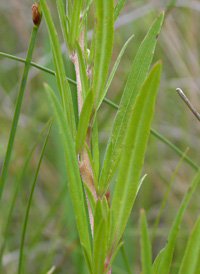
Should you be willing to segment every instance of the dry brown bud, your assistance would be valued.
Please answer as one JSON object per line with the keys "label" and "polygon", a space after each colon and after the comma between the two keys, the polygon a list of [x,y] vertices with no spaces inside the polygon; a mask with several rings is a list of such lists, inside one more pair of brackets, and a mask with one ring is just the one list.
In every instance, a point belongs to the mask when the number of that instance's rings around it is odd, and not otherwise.
{"label": "dry brown bud", "polygon": [[33,4],[32,7],[32,17],[33,23],[37,26],[40,22],[40,13],[38,9],[38,4]]}

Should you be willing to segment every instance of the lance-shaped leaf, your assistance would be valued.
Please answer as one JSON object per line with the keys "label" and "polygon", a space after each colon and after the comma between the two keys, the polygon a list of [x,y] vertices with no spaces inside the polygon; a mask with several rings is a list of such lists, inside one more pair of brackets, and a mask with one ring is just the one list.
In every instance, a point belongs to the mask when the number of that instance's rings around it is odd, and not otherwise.
{"label": "lance-shaped leaf", "polygon": [[87,133],[89,123],[92,110],[93,102],[93,92],[90,90],[85,100],[81,111],[78,127],[76,141],[76,151],[78,154],[81,150]]}
{"label": "lance-shaped leaf", "polygon": [[93,246],[93,273],[98,274],[102,274],[104,269],[104,264],[106,252],[107,234],[106,223],[107,222],[103,219],[100,224],[94,237]]}
{"label": "lance-shaped leaf", "polygon": [[73,107],[72,100],[71,91],[68,82],[66,78],[64,65],[61,52],[58,38],[56,30],[51,16],[48,8],[46,4],[45,0],[41,0],[40,2],[45,20],[49,35],[51,44],[53,58],[56,74],[56,78],[60,94],[63,107],[67,117],[67,120],[69,124],[73,136],[75,136],[75,123]]}
{"label": "lance-shaped leaf", "polygon": [[62,27],[62,31],[64,39],[65,42],[67,47],[68,47],[68,40],[69,40],[68,36],[68,32],[67,23],[66,16],[64,10],[63,0],[56,0],[59,14],[61,29]]}
{"label": "lance-shaped leaf", "polygon": [[[186,208],[189,202],[194,190],[199,182],[200,180],[200,171],[198,171],[195,177],[191,183],[189,188],[182,201],[177,213],[173,224],[168,237],[167,243],[165,247],[162,252],[162,256],[160,256],[159,261],[160,261],[156,268],[153,268],[156,270],[152,273],[154,274],[160,274],[160,273],[164,274],[168,274],[169,272],[172,260],[175,243],[178,232],[179,231],[180,223]],[[157,260],[154,261],[157,262]]]}
{"label": "lance-shaped leaf", "polygon": [[125,2],[125,0],[118,0],[115,6],[114,11],[114,22],[116,20],[121,10],[122,9]]}
{"label": "lance-shaped leaf", "polygon": [[63,146],[65,157],[67,173],[68,176],[69,188],[71,194],[77,225],[79,235],[81,244],[84,246],[84,251],[87,250],[87,256],[91,264],[92,260],[91,257],[91,247],[89,233],[89,229],[87,221],[87,216],[84,199],[83,189],[76,157],[75,147],[70,130],[68,123],[60,105],[54,93],[50,87],[46,83],[45,86],[51,103],[53,107],[61,135],[61,138]]}
{"label": "lance-shaped leaf", "polygon": [[[184,273],[191,274],[195,274],[196,266],[197,266],[200,249],[200,215],[197,220],[190,236],[188,242],[184,256],[180,269],[179,274],[186,274]],[[200,269],[198,269],[199,270],[200,272]]]}
{"label": "lance-shaped leaf", "polygon": [[74,0],[73,2],[73,6],[71,15],[70,20],[69,40],[69,42],[70,49],[73,49],[75,46],[75,42],[78,38],[78,33],[80,18],[81,10],[83,2],[83,0]]}
{"label": "lance-shaped leaf", "polygon": [[148,229],[146,217],[145,212],[144,210],[141,210],[140,217],[140,223],[141,241],[141,250],[142,268],[142,273],[145,274],[151,274],[152,272],[152,260],[151,245],[149,239],[148,233]]}
{"label": "lance-shaped leaf", "polygon": [[112,244],[116,245],[121,237],[125,227],[133,205],[136,196],[140,174],[143,164],[145,151],[150,130],[151,119],[153,115],[155,100],[159,83],[161,68],[161,62],[159,61],[151,70],[143,86],[137,99],[133,110],[131,114],[130,121],[127,130],[123,152],[121,158],[119,169],[116,179],[115,187],[111,205],[112,219],[112,227],[111,234]]}
{"label": "lance-shaped leaf", "polygon": [[97,111],[101,104],[109,88],[113,78],[117,69],[121,59],[125,51],[127,46],[134,36],[133,34],[126,42],[122,48],[119,54],[113,67],[106,84],[100,97],[100,100],[96,108],[96,112]]}
{"label": "lance-shaped leaf", "polygon": [[112,52],[113,42],[113,18],[114,0],[95,0],[95,17],[96,21],[95,32],[95,45],[94,66],[93,71],[92,88],[94,92],[97,106],[101,98],[101,96],[106,79]]}
{"label": "lance-shaped leaf", "polygon": [[164,13],[162,12],[157,18],[152,25],[141,45],[136,56],[125,87],[119,108],[113,127],[110,139],[107,148],[104,161],[100,178],[100,191],[102,195],[105,192],[110,181],[118,165],[120,158],[128,123],[130,119],[131,113],[140,90],[143,83],[147,75],[149,68],[153,55],[157,41],[158,35],[162,24]]}

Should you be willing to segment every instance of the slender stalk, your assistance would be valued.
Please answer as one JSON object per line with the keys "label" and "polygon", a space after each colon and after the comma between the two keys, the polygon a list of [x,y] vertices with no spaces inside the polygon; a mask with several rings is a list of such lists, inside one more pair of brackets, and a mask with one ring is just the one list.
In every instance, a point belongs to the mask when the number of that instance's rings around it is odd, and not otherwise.
{"label": "slender stalk", "polygon": [[[41,70],[55,76],[55,74],[56,76],[55,71],[54,71],[50,69],[40,65],[34,62],[30,62],[30,64],[31,66]],[[24,63],[26,63],[26,59],[15,56],[10,54],[5,54],[7,53],[0,52],[0,56],[1,56],[14,60]],[[68,77],[65,78],[70,82],[68,83],[70,83],[74,85],[76,85],[76,81],[73,80]]]}
{"label": "slender stalk", "polygon": [[52,120],[46,137],[44,143],[40,156],[38,164],[36,170],[32,185],[31,187],[31,191],[29,196],[28,203],[27,207],[24,221],[23,225],[21,242],[20,246],[20,250],[18,268],[18,274],[21,274],[22,270],[22,266],[23,254],[24,246],[26,231],[28,220],[30,208],[32,200],[35,187],[40,167],[43,157],[46,146],[53,122],[53,120]]}
{"label": "slender stalk", "polygon": [[[184,154],[184,152],[174,145],[163,136],[160,134],[155,130],[151,128],[150,133],[162,142],[166,144],[169,147],[176,153],[180,156],[182,157]],[[29,64],[37,68],[50,74],[55,75],[55,71],[49,69],[45,67],[39,65],[35,63],[32,62]],[[14,56],[13,55],[7,54],[0,52],[0,55],[5,57],[8,58],[25,63],[26,61],[25,59]],[[199,168],[199,166],[187,156],[184,159],[187,163],[197,171]],[[105,103],[115,109],[118,110],[119,106],[110,100],[106,98],[103,99],[104,103]],[[74,85],[76,85],[76,82],[73,80],[67,77],[66,77],[69,82]]]}
{"label": "slender stalk", "polygon": [[8,168],[11,156],[14,141],[17,127],[21,108],[24,92],[26,86],[29,69],[33,51],[35,43],[39,25],[33,25],[33,27],[29,44],[26,60],[22,76],[16,103],[14,115],[13,119],[9,138],[5,157],[2,169],[0,180],[0,201],[2,200],[1,199],[4,187],[6,181]]}
{"label": "slender stalk", "polygon": [[200,115],[199,113],[194,107],[187,97],[184,93],[180,88],[177,88],[176,90],[182,99],[191,111],[200,122]]}

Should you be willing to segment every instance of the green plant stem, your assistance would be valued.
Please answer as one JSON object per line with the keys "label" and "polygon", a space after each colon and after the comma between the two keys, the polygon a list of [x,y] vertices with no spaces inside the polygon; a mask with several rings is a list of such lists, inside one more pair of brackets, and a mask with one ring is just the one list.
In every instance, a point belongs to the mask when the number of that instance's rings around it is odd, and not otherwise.
{"label": "green plant stem", "polygon": [[[39,65],[38,64],[34,62],[30,62],[30,65],[34,67],[50,74],[56,76],[55,71],[52,70],[43,66]],[[26,59],[22,58],[12,55],[1,52],[0,51],[0,56],[1,56],[17,61],[24,63],[26,63]],[[76,85],[76,81],[73,80],[67,77],[66,77],[69,82],[70,83],[74,85]]]}
{"label": "green plant stem", "polygon": [[20,85],[17,100],[13,119],[9,138],[7,147],[6,154],[4,161],[0,179],[0,201],[2,200],[1,199],[5,183],[7,177],[7,173],[10,160],[14,141],[17,127],[21,108],[24,92],[26,86],[29,69],[33,51],[36,39],[38,28],[40,26],[37,26],[33,25],[33,27],[29,44],[26,60]]}
{"label": "green plant stem", "polygon": [[[155,130],[151,128],[150,131],[150,133],[162,142],[164,143],[168,146],[176,153],[180,156],[182,157],[184,154],[184,152],[174,145],[164,137],[156,131]],[[32,62],[29,64],[39,69],[55,76],[55,71],[49,69],[45,67],[39,65],[35,63]],[[8,58],[25,63],[26,61],[25,59],[21,58],[8,54],[0,52],[0,56],[4,56],[4,57]],[[187,163],[197,171],[198,169],[199,171],[199,166],[190,158],[187,155],[184,159]],[[118,105],[106,98],[104,98],[103,101],[110,106],[115,109],[118,110]],[[67,77],[66,77],[69,82],[74,85],[76,85],[76,82],[73,80]]]}
{"label": "green plant stem", "polygon": [[26,231],[28,220],[30,208],[32,200],[35,187],[40,167],[43,157],[46,146],[53,122],[53,120],[52,120],[46,137],[44,143],[40,156],[38,164],[36,170],[35,174],[31,188],[30,194],[29,196],[28,203],[27,207],[24,221],[22,231],[22,235],[20,247],[19,261],[18,268],[18,274],[21,274],[22,270],[22,261],[23,257],[24,243],[25,239]]}
{"label": "green plant stem", "polygon": [[37,138],[26,159],[24,165],[22,169],[15,185],[15,187],[11,203],[6,224],[5,223],[5,228],[3,232],[4,234],[2,246],[0,252],[0,274],[2,270],[2,260],[8,237],[8,231],[11,218],[15,203],[21,182],[23,176],[25,172],[30,159],[38,143],[45,131],[51,121],[52,121],[53,117],[51,117],[47,122],[43,128],[41,132]]}

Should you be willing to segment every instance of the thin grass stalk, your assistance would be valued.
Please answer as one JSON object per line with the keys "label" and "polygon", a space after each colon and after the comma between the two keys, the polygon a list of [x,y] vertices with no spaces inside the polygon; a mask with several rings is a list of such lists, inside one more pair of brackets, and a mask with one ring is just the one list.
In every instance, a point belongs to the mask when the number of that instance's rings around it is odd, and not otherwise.
{"label": "thin grass stalk", "polygon": [[23,72],[19,89],[16,104],[10,133],[5,157],[2,169],[0,180],[0,202],[2,197],[4,186],[6,181],[9,164],[13,147],[15,136],[19,118],[23,98],[27,80],[31,60],[35,43],[39,26],[40,25],[33,25],[31,36],[28,48],[26,60]]}

